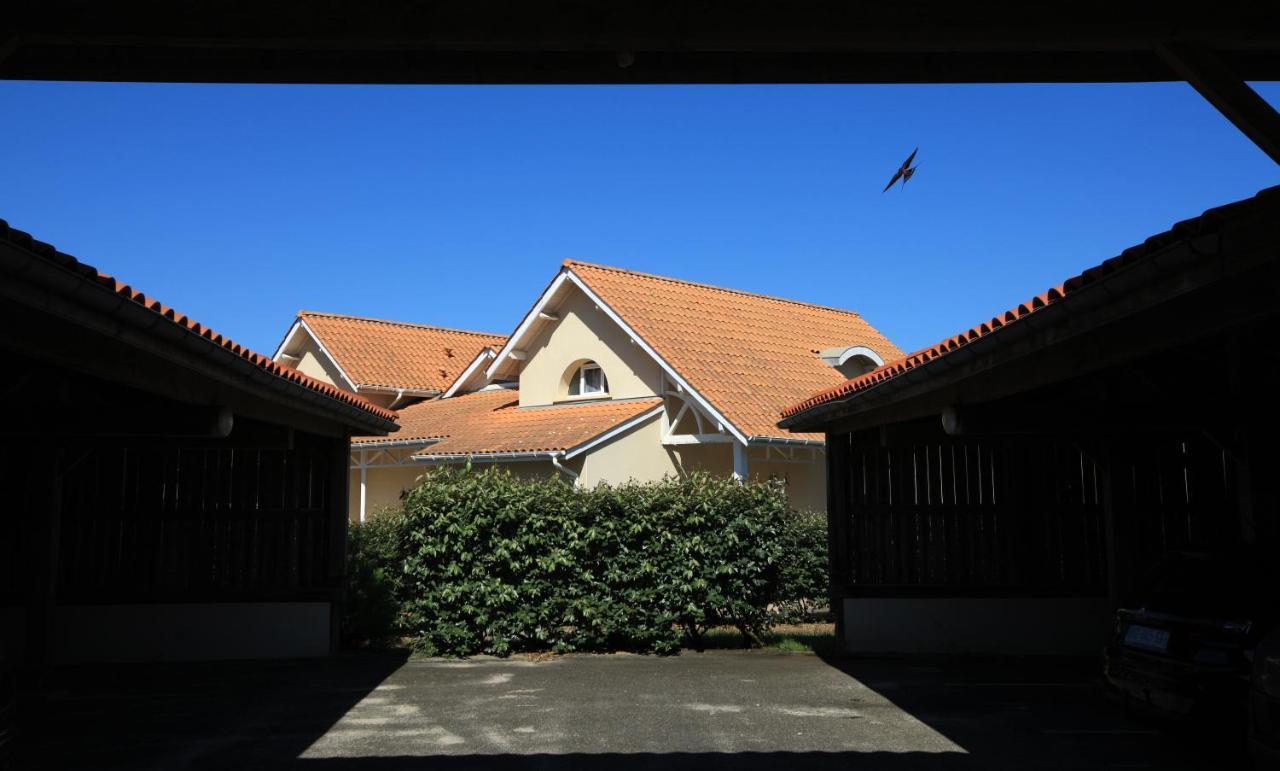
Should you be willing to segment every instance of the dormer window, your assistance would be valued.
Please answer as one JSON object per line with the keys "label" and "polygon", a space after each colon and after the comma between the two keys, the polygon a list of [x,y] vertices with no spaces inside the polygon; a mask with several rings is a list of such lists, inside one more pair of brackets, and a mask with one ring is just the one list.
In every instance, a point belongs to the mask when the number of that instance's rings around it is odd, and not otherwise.
{"label": "dormer window", "polygon": [[840,372],[847,378],[853,378],[871,371],[884,364],[883,359],[868,347],[856,346],[840,346],[823,350],[817,353],[822,361]]}
{"label": "dormer window", "polygon": [[568,396],[603,395],[608,393],[608,384],[603,370],[593,362],[589,362],[580,366],[571,377],[568,384]]}

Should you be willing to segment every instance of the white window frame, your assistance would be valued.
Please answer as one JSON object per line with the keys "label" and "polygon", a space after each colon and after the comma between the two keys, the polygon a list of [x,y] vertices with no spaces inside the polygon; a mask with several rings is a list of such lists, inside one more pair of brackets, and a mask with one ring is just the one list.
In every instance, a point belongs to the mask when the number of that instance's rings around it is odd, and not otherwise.
{"label": "white window frame", "polygon": [[[572,380],[568,395],[575,398],[580,397],[592,397],[607,396],[609,392],[607,378],[602,368],[594,362],[579,365],[572,379],[577,381],[578,393],[572,393]],[[600,373],[600,390],[588,390],[586,375],[587,370],[593,370]]]}

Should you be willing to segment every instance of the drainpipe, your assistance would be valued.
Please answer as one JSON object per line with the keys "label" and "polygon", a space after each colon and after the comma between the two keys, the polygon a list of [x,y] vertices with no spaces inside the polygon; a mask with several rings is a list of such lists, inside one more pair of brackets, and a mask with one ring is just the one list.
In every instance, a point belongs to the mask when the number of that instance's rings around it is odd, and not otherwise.
{"label": "drainpipe", "polygon": [[560,462],[560,454],[549,454],[551,464],[558,470],[562,472],[570,478],[576,486],[579,481],[579,474]]}
{"label": "drainpipe", "polygon": [[359,464],[360,476],[359,517],[359,523],[364,524],[366,517],[367,483],[367,462],[364,451],[361,451]]}

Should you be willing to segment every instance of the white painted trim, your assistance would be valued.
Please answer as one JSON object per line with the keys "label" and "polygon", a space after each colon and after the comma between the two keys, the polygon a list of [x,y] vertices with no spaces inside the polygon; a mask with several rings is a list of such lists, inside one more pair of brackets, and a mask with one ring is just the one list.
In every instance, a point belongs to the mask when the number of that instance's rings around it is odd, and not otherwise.
{"label": "white painted trim", "polygon": [[496,356],[496,354],[491,347],[484,347],[477,355],[467,367],[455,379],[445,391],[441,394],[440,399],[449,398],[455,395],[458,389],[469,380],[479,366],[486,361]]}
{"label": "white painted trim", "polygon": [[301,323],[301,318],[296,317],[294,321],[291,325],[284,338],[278,346],[272,356],[272,361],[279,361],[283,351],[287,348],[293,337],[299,328]]}
{"label": "white painted trim", "polygon": [[361,389],[347,374],[334,356],[329,352],[320,339],[306,323],[304,318],[298,318],[273,356],[273,361],[279,361],[278,357],[292,339],[298,328],[303,329],[330,362],[343,380],[349,387],[352,392],[357,392]]}
{"label": "white painted trim", "polygon": [[366,520],[367,498],[367,474],[368,466],[362,463],[359,468],[360,472],[360,478],[359,483],[360,487],[359,494],[359,521],[362,525]]}
{"label": "white painted trim", "polygon": [[666,374],[676,383],[677,387],[688,393],[709,415],[726,429],[740,442],[745,445],[748,441],[746,436],[730,422],[680,376],[672,366],[667,362],[632,328],[579,278],[569,270],[564,273],[577,286],[610,318],[665,370]]}
{"label": "white painted trim", "polygon": [[818,352],[818,357],[831,366],[839,366],[856,356],[864,356],[873,361],[876,366],[882,366],[885,358],[866,346],[850,346],[846,348],[837,346]]}
{"label": "white painted trim", "polygon": [[665,409],[665,405],[659,404],[655,408],[630,419],[587,441],[565,451],[563,457],[567,460],[577,456],[611,440],[634,427],[662,414]]}
{"label": "white painted trim", "polygon": [[667,446],[721,443],[737,443],[731,435],[723,433],[698,433],[696,434],[672,434],[662,439],[662,444]]}
{"label": "white painted trim", "polygon": [[885,363],[883,358],[873,350],[865,346],[855,345],[847,348],[843,350],[837,359],[835,366],[842,365],[855,356],[863,356],[871,360],[877,367],[881,366]]}
{"label": "white painted trim", "polygon": [[821,440],[794,438],[763,436],[756,435],[749,437],[748,446],[787,445],[799,445],[816,447],[820,448],[825,447],[825,441]]}
{"label": "white painted trim", "polygon": [[738,443],[733,443],[733,470],[732,475],[735,480],[742,481],[748,479],[749,468],[745,445]]}
{"label": "white painted trim", "polygon": [[522,320],[520,324],[504,344],[493,361],[485,370],[485,375],[489,378],[493,378],[498,368],[505,360],[510,352],[515,348],[519,341],[529,330],[533,323],[539,319],[539,315],[554,296],[567,279],[568,272],[563,269],[542,294]]}
{"label": "white painted trim", "polygon": [[403,396],[420,396],[430,398],[440,394],[439,389],[419,389],[390,386],[366,385],[359,385],[361,392],[393,393]]}
{"label": "white painted trim", "polygon": [[557,454],[550,454],[550,462],[555,468],[569,477],[574,485],[577,485],[579,481],[579,474],[568,467],[563,465]]}
{"label": "white painted trim", "polygon": [[433,437],[429,438],[401,439],[390,439],[365,442],[351,442],[351,451],[364,450],[379,450],[405,446],[420,445],[427,446],[442,441],[442,437]]}
{"label": "white painted trim", "polygon": [[542,451],[540,452],[462,453],[440,454],[436,455],[426,454],[417,454],[410,456],[413,460],[423,462],[443,462],[447,463],[460,462],[493,462],[549,460],[551,453]]}
{"label": "white painted trim", "polygon": [[733,435],[737,440],[745,445],[748,440],[746,435],[730,422],[682,378],[670,364],[664,359],[606,303],[596,294],[569,267],[562,270],[546,289],[486,370],[486,375],[492,377],[503,362],[516,347],[538,316],[566,281],[570,281],[582,291],[590,301],[613,321],[643,350],[652,357],[672,380],[681,393],[687,392],[710,416]]}

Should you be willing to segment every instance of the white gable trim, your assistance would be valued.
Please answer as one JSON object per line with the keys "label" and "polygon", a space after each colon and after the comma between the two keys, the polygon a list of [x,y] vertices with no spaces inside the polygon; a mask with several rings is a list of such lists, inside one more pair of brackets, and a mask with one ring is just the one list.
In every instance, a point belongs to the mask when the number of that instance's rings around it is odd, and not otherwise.
{"label": "white gable trim", "polygon": [[575,285],[579,287],[598,307],[635,341],[638,346],[652,357],[662,368],[666,374],[703,408],[710,417],[719,423],[744,445],[748,442],[746,435],[742,432],[713,407],[709,401],[698,392],[664,359],[609,306],[572,272],[566,272]]}
{"label": "white gable trim", "polygon": [[539,299],[486,370],[486,375],[491,377],[516,347],[547,304],[565,282],[570,281],[577,287],[659,365],[668,377],[679,386],[714,420],[723,426],[736,440],[744,445],[748,443],[748,437],[729,421],[698,392],[606,303],[595,293],[569,268],[564,268]]}
{"label": "white gable trim", "polygon": [[538,320],[540,314],[567,279],[568,272],[562,270],[540,296],[533,307],[525,316],[517,328],[507,340],[494,359],[485,370],[486,377],[490,378],[494,377],[498,367],[506,360],[522,338],[530,329],[534,322]]}
{"label": "white gable trim", "polygon": [[563,455],[564,460],[568,460],[609,441],[632,428],[661,415],[665,409],[665,405],[659,404],[654,408],[626,421],[599,435],[565,451]]}
{"label": "white gable trim", "polygon": [[491,347],[485,347],[480,352],[466,368],[455,379],[443,393],[440,398],[449,398],[455,395],[458,389],[472,377],[480,366],[486,362],[496,357],[496,354]]}
{"label": "white gable trim", "polygon": [[284,351],[299,330],[304,331],[312,340],[332,365],[342,379],[349,387],[352,392],[359,392],[359,386],[350,378],[334,356],[329,352],[320,339],[302,318],[298,318],[290,329],[272,357],[273,361],[279,361]]}

